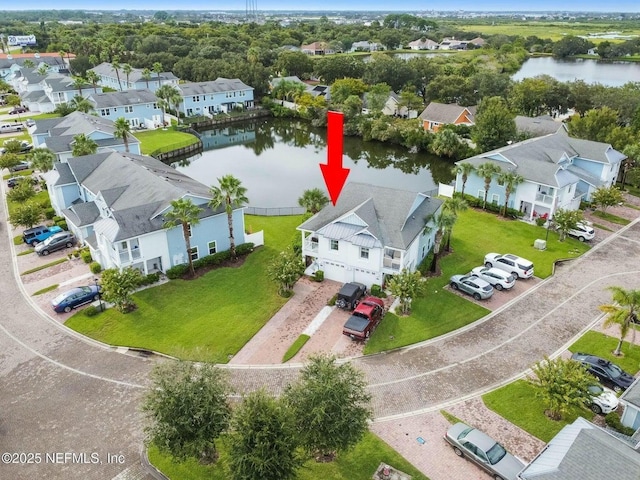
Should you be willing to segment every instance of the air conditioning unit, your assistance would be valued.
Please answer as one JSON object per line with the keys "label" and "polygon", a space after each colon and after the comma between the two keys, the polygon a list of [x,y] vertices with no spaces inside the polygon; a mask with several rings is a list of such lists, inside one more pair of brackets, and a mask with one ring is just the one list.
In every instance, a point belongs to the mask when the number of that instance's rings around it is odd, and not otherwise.
{"label": "air conditioning unit", "polygon": [[539,250],[546,250],[547,241],[542,239],[536,239],[534,242],[534,248],[538,249]]}

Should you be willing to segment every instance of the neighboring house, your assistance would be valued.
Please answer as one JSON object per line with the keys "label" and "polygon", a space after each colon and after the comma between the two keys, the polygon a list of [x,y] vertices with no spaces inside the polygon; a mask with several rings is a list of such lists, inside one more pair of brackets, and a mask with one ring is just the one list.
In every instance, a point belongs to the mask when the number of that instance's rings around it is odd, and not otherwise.
{"label": "neighboring house", "polygon": [[468,44],[472,44],[473,45],[477,48],[479,48],[483,47],[486,43],[486,42],[483,38],[479,37],[477,37],[473,39],[469,41],[468,40]]}
{"label": "neighboring house", "polygon": [[528,117],[519,115],[515,117],[516,128],[518,132],[529,137],[537,137],[556,133],[562,129],[566,129],[566,125],[564,123],[556,121],[550,116],[546,115],[535,117]]}
{"label": "neighboring house", "polygon": [[[526,180],[511,193],[508,206],[522,212],[526,221],[545,214],[552,216],[558,208],[573,210],[578,209],[582,200],[589,201],[594,190],[599,187],[608,187],[614,184],[621,163],[626,157],[609,144],[574,138],[568,136],[565,129],[560,129],[557,133],[516,143],[463,160],[456,163],[470,163],[475,167],[487,162],[494,163],[504,171],[512,171],[522,176]],[[467,194],[484,198],[484,180],[473,172],[468,178],[465,188]],[[503,205],[505,200],[505,189],[493,178],[487,198],[488,202]],[[456,177],[456,191],[460,191],[462,187],[461,174]]]}
{"label": "neighboring house", "polygon": [[171,72],[162,72],[158,74],[151,72],[149,79],[143,79],[143,69],[133,68],[128,78],[121,65],[116,75],[116,71],[111,63],[104,62],[89,70],[96,73],[100,79],[98,83],[103,86],[112,88],[118,91],[147,89],[154,92],[161,86],[166,84],[178,86],[180,80]]}
{"label": "neighboring house", "polygon": [[154,128],[162,123],[162,110],[158,107],[155,93],[147,89],[141,89],[137,90],[129,90],[120,92],[98,93],[92,93],[87,97],[93,106],[95,111],[98,116],[112,120],[122,117],[126,119],[132,127],[137,127]]}
{"label": "neighboring house", "polygon": [[326,42],[314,42],[307,45],[301,45],[301,51],[310,55],[324,55],[333,54],[336,52],[330,48]]}
{"label": "neighboring house", "polygon": [[197,116],[202,115],[210,117],[219,113],[227,113],[231,111],[235,108],[246,109],[254,107],[254,89],[238,79],[229,79],[220,77],[213,81],[203,82],[184,83],[179,85],[178,89],[182,98],[181,109],[186,117]]}
{"label": "neighboring house", "polygon": [[444,125],[449,124],[474,126],[475,106],[466,107],[455,104],[444,104],[435,102],[431,102],[419,116],[425,130],[436,132]]}
{"label": "neighboring house", "polygon": [[[124,139],[114,137],[114,122],[108,119],[75,111],[65,117],[37,120],[31,132],[32,141],[35,148],[44,147],[51,149],[56,154],[56,161],[65,162],[72,157],[73,142],[76,135],[83,134],[95,141],[98,145],[98,152],[125,151]],[[140,154],[140,142],[133,136],[129,134],[128,139],[129,151],[136,154]]]}
{"label": "neighboring house", "polygon": [[[33,64],[36,70],[42,65],[46,65],[49,72],[53,73],[68,72],[69,67],[67,57],[63,60],[58,53],[46,53],[8,54],[0,53],[0,79],[7,79],[12,73],[19,69],[25,68],[25,62]],[[69,59],[74,59],[75,55],[69,53]]]}
{"label": "neighboring house", "polygon": [[401,99],[399,95],[394,92],[391,92],[381,112],[385,115],[413,119],[418,117],[418,111],[416,110],[410,109],[406,106],[401,105]]}
{"label": "neighboring house", "polygon": [[408,43],[408,47],[412,50],[435,50],[439,48],[439,44],[430,39],[426,38],[424,39],[418,39]]}
{"label": "neighboring house", "polygon": [[467,50],[467,44],[471,42],[464,40],[457,40],[453,38],[444,38],[442,42],[439,45],[439,49],[444,50]]}
{"label": "neighboring house", "polygon": [[345,186],[335,206],[329,205],[298,227],[302,236],[302,254],[309,274],[319,270],[324,271],[325,278],[341,282],[357,281],[369,286],[375,284],[382,285],[387,275],[397,274],[404,269],[414,271],[433,246],[435,234],[435,228],[424,228],[433,225],[433,219],[442,205],[442,200],[421,193],[351,182]]}
{"label": "neighboring house", "polygon": [[363,51],[368,52],[383,50],[385,48],[380,44],[375,42],[363,41],[359,41],[353,43],[350,50],[352,52],[359,52]]}
{"label": "neighboring house", "polygon": [[566,425],[528,465],[518,475],[518,479],[525,480],[601,480],[605,479],[628,480],[637,480],[640,476],[640,454],[625,443],[606,431],[579,416],[571,425]]}
{"label": "neighboring house", "polygon": [[[145,274],[159,271],[164,272],[171,267],[188,262],[182,226],[164,229],[165,215],[171,208],[170,201],[185,198],[202,208],[198,224],[190,226],[191,240],[191,256],[193,260],[230,248],[227,218],[224,205],[214,211],[206,205],[212,198],[208,187],[151,157],[113,152],[108,152],[71,159],[66,163],[56,163],[54,170],[45,174],[52,205],[58,214],[64,216],[71,231],[75,233],[80,241],[89,244],[92,258],[104,268],[137,268]],[[243,208],[236,208],[232,214],[235,240],[238,245],[245,242]]]}
{"label": "neighboring house", "polygon": [[621,405],[623,405],[624,409],[621,419],[622,424],[635,430],[635,434],[631,437],[631,441],[635,449],[640,449],[640,377],[634,381],[634,382],[619,398]]}

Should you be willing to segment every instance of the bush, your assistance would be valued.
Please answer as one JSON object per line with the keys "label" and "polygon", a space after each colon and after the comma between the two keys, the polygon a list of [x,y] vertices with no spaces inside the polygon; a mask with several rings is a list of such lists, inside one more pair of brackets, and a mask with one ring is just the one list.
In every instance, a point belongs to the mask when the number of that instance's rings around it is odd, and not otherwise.
{"label": "bush", "polygon": [[84,315],[88,317],[92,317],[98,315],[100,312],[99,308],[96,307],[92,305],[91,305],[84,309]]}
{"label": "bush", "polygon": [[92,259],[93,261],[91,254],[89,250],[83,249],[80,254],[83,261],[88,264],[92,263]]}
{"label": "bush", "polygon": [[254,248],[254,244],[250,242],[247,243],[244,243],[237,246],[236,247],[236,253],[239,257],[240,256],[246,255],[252,252]]}
{"label": "bush", "polygon": [[608,426],[613,429],[623,434],[628,436],[632,436],[635,432],[633,428],[622,425],[619,415],[615,412],[611,412],[605,416],[605,421]]}
{"label": "bush", "polygon": [[47,220],[52,220],[55,216],[55,211],[54,209],[50,207],[51,208],[46,208],[44,211],[44,215]]}
{"label": "bush", "polygon": [[314,277],[313,277],[316,282],[322,282],[324,279],[324,273],[322,270],[318,270],[314,273]]}
{"label": "bush", "polygon": [[189,264],[181,264],[173,267],[167,270],[166,274],[169,279],[176,279],[180,278],[185,275],[189,268]]}
{"label": "bush", "polygon": [[64,217],[59,216],[56,216],[52,217],[54,224],[58,224],[60,222],[65,221]]}
{"label": "bush", "polygon": [[67,221],[62,220],[62,221],[55,223],[57,225],[64,230],[68,230],[68,226],[66,222]]}
{"label": "bush", "polygon": [[376,284],[373,284],[370,291],[371,295],[372,295],[379,298],[385,298],[387,297],[386,293],[382,290],[381,286]]}
{"label": "bush", "polygon": [[333,306],[336,304],[337,296],[339,295],[335,294],[327,303],[328,306]]}
{"label": "bush", "polygon": [[154,284],[152,283],[157,283],[160,279],[160,274],[158,273],[153,273],[147,275],[142,278],[140,282],[140,286],[144,286]]}
{"label": "bush", "polygon": [[101,264],[97,262],[91,262],[89,267],[91,272],[94,274],[97,274],[101,272],[102,270]]}

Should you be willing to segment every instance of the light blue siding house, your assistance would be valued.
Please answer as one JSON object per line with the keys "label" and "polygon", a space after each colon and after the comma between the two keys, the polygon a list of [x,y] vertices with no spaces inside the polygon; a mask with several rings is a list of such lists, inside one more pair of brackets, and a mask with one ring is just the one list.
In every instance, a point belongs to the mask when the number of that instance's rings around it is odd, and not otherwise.
{"label": "light blue siding house", "polygon": [[[547,215],[551,217],[558,208],[573,210],[578,209],[582,200],[589,201],[594,190],[600,187],[607,187],[614,185],[621,163],[626,157],[609,144],[569,137],[564,128],[555,133],[519,142],[457,162],[457,164],[470,163],[475,167],[488,162],[499,166],[501,170],[514,172],[526,179],[510,194],[508,207],[522,212],[524,220],[532,220],[537,217]],[[485,189],[485,180],[473,172],[468,178],[464,188],[464,193],[484,199]],[[506,192],[504,186],[499,184],[497,176],[493,176],[486,202],[504,206]],[[462,175],[458,173],[455,190],[459,192],[463,189]]]}
{"label": "light blue siding house", "polygon": [[139,90],[130,90],[119,92],[99,93],[90,95],[88,99],[92,104],[97,115],[104,118],[114,121],[118,118],[122,117],[126,119],[132,127],[155,128],[161,124],[162,114],[162,110],[158,107],[155,93],[147,89],[141,89]]}
{"label": "light blue siding house", "polygon": [[181,109],[185,116],[189,117],[196,116],[206,116],[210,117],[219,113],[227,113],[236,108],[245,109],[254,107],[253,87],[248,86],[238,79],[229,79],[220,77],[213,81],[186,83],[178,85],[178,89],[182,98]]}
{"label": "light blue siding house", "polygon": [[[208,187],[151,157],[113,152],[109,152],[69,159],[66,163],[56,163],[53,171],[47,174],[48,191],[55,209],[65,217],[70,230],[76,234],[81,242],[88,244],[93,258],[104,268],[137,268],[144,273],[163,272],[176,265],[187,263],[189,254],[193,260],[230,248],[227,218],[224,206],[214,210],[207,206],[211,198]],[[201,208],[199,223],[191,226],[191,251],[187,253],[181,226],[166,229],[164,215],[171,210],[171,201],[183,198],[190,200]],[[245,243],[243,208],[233,210],[234,235],[236,244]]]}
{"label": "light blue siding house", "polygon": [[123,71],[122,66],[116,71],[111,63],[104,62],[89,70],[96,73],[99,78],[99,85],[112,88],[118,91],[147,89],[154,92],[161,86],[167,84],[177,86],[180,79],[170,72],[162,72],[158,74],[152,71],[147,79],[145,77],[142,69],[134,68],[128,75]]}

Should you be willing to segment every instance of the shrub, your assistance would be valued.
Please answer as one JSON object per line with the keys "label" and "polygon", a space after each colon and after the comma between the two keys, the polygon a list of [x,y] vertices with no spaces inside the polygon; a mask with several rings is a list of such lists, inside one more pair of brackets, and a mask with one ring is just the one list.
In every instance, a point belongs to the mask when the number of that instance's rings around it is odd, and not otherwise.
{"label": "shrub", "polygon": [[51,208],[46,208],[44,211],[44,215],[47,220],[52,220],[55,216],[55,211],[54,209],[50,207]]}
{"label": "shrub", "polygon": [[382,290],[381,286],[376,284],[373,284],[371,288],[371,295],[372,295],[379,298],[385,298],[387,297],[386,293]]}
{"label": "shrub", "polygon": [[153,273],[145,276],[141,278],[140,285],[143,286],[150,285],[159,281],[160,277],[160,273]]}
{"label": "shrub", "polygon": [[619,415],[615,412],[611,412],[605,416],[605,421],[608,426],[613,429],[623,434],[628,436],[632,436],[636,431],[632,428],[622,425]]}
{"label": "shrub", "polygon": [[56,225],[57,225],[64,230],[68,230],[68,226],[66,222],[66,221],[62,220],[64,221],[57,222]]}
{"label": "shrub", "polygon": [[237,246],[236,247],[236,253],[239,257],[240,256],[248,254],[252,252],[254,248],[254,244],[250,242],[247,243],[244,243]]}
{"label": "shrub", "polygon": [[54,224],[58,224],[60,222],[65,221],[64,217],[59,216],[56,216],[52,217]]}
{"label": "shrub", "polygon": [[188,264],[181,264],[173,267],[167,270],[166,274],[169,279],[177,279],[182,277],[187,272],[189,268]]}
{"label": "shrub", "polygon": [[322,270],[318,270],[314,273],[314,277],[313,277],[316,282],[322,282],[324,279],[324,273]]}
{"label": "shrub", "polygon": [[80,254],[83,261],[88,264],[92,263],[92,257],[90,251],[86,250],[82,250]]}
{"label": "shrub", "polygon": [[89,267],[91,272],[94,274],[97,274],[101,272],[102,270],[101,264],[97,262],[91,262]]}
{"label": "shrub", "polygon": [[91,305],[84,309],[84,315],[88,317],[92,317],[95,316],[100,313],[100,309],[92,305]]}
{"label": "shrub", "polygon": [[336,303],[337,298],[337,294],[336,294],[331,297],[327,303],[328,306],[334,306]]}

